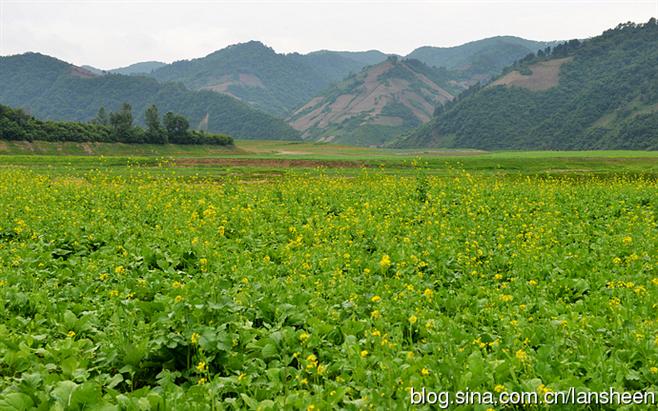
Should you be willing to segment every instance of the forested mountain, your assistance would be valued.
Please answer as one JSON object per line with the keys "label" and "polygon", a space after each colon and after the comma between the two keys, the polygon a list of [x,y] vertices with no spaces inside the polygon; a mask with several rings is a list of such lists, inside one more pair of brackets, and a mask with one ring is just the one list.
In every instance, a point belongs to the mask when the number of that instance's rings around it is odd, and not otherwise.
{"label": "forested mountain", "polygon": [[654,18],[645,24],[626,23],[605,32],[601,35],[581,42],[574,40],[524,58],[489,85],[470,89],[444,108],[430,123],[397,141],[396,146],[427,146],[495,149],[658,149],[658,26]]}
{"label": "forested mountain", "polygon": [[417,59],[430,66],[441,67],[461,73],[462,79],[484,80],[498,75],[503,69],[517,60],[546,47],[554,45],[554,42],[539,42],[511,36],[499,36],[466,43],[462,45],[453,47],[432,47],[428,46],[417,48],[406,57]]}
{"label": "forested mountain", "polygon": [[380,63],[390,56],[390,55],[382,52],[378,50],[358,51],[339,51],[321,50],[306,54],[305,56],[311,56],[319,54],[334,54],[339,56],[350,60],[355,61],[361,64],[361,68],[368,65],[372,65]]}
{"label": "forested mountain", "polygon": [[[350,74],[357,73],[366,66],[378,64],[390,56],[377,50],[358,52],[322,50],[306,54],[280,54],[260,42],[250,42],[233,45],[197,59],[180,61],[156,69],[149,75],[161,81],[178,81],[195,90],[205,89],[228,94],[271,114],[284,117]],[[444,67],[451,71],[452,79],[465,88],[474,83],[498,74],[506,66],[547,44],[514,37],[499,37],[477,41],[452,48],[424,47],[416,50],[406,57],[416,59],[430,66]]]}
{"label": "forested mountain", "polygon": [[351,72],[359,71],[365,64],[335,52],[319,52],[306,55],[296,54],[280,54],[256,40],[227,47],[201,58],[176,62],[156,70],[150,75],[161,81],[180,81],[190,88],[200,90],[210,90],[231,95],[247,103],[272,114],[285,116],[294,108],[306,102],[326,88],[333,82],[339,81]]}
{"label": "forested mountain", "polygon": [[98,76],[89,71],[45,55],[34,53],[27,53],[22,55],[0,57],[0,103],[25,109],[38,118],[55,120],[88,121],[95,117],[100,107],[115,112],[125,101],[132,106],[138,123],[143,124],[145,109],[152,104],[157,105],[163,113],[170,111],[182,114],[190,120],[190,124],[194,127],[202,123],[208,131],[227,134],[239,138],[288,139],[298,139],[298,133],[282,121],[260,112],[229,96],[208,91],[191,91],[178,83],[161,84],[152,78],[111,74]]}
{"label": "forested mountain", "polygon": [[315,98],[295,112],[289,119],[290,124],[302,131],[304,137],[347,144],[366,145],[379,145],[388,141],[391,137],[428,121],[431,117],[437,104],[442,104],[452,99],[456,91],[450,84],[450,76],[447,71],[431,68],[417,60],[402,60],[396,57],[389,57],[385,62],[369,67],[337,84],[322,95]]}

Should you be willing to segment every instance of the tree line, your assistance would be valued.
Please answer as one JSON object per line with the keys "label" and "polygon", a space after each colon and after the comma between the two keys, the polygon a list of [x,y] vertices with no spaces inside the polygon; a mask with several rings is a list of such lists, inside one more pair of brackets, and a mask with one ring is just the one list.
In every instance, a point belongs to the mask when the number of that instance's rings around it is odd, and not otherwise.
{"label": "tree line", "polygon": [[125,102],[118,111],[108,113],[104,107],[100,108],[95,118],[89,123],[39,120],[30,115],[23,110],[0,105],[0,139],[31,141],[35,140],[50,141],[99,142],[115,142],[137,144],[192,144],[233,145],[233,137],[221,134],[214,134],[202,131],[190,129],[189,122],[184,116],[168,111],[161,120],[157,107],[153,105],[149,106],[145,113],[146,129],[134,125],[131,105]]}

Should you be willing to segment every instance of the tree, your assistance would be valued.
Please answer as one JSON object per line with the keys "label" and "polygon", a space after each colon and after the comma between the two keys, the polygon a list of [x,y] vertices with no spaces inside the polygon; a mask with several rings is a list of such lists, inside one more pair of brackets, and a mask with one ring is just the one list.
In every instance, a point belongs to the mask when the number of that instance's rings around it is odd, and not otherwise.
{"label": "tree", "polygon": [[109,120],[108,116],[104,107],[100,107],[96,116],[94,120],[92,120],[92,123],[105,126],[109,125]]}
{"label": "tree", "polygon": [[123,103],[121,110],[110,114],[110,125],[113,131],[114,136],[117,141],[122,141],[131,142],[131,132],[133,120],[131,104]]}
{"label": "tree", "polygon": [[168,140],[167,135],[160,122],[158,110],[155,105],[150,105],[147,109],[145,113],[145,122],[147,127],[146,134],[147,142],[151,143],[160,144],[167,144]]}
{"label": "tree", "polygon": [[168,135],[169,141],[176,143],[185,143],[186,138],[188,133],[189,124],[186,118],[180,115],[171,112],[167,112],[164,117],[164,125]]}

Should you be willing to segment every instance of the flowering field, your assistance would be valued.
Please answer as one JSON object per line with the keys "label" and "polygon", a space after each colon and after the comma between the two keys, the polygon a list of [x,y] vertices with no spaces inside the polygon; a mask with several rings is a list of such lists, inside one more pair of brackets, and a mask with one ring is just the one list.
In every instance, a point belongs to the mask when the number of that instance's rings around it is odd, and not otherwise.
{"label": "flowering field", "polygon": [[264,182],[118,176],[96,171],[68,178],[5,166],[0,177],[0,409],[136,409],[395,409],[409,406],[411,387],[448,391],[559,391],[574,387],[579,390],[655,390],[658,383],[658,185],[653,177],[555,177],[473,176],[461,171],[447,177],[418,176],[394,177],[374,170],[348,177],[295,173]]}

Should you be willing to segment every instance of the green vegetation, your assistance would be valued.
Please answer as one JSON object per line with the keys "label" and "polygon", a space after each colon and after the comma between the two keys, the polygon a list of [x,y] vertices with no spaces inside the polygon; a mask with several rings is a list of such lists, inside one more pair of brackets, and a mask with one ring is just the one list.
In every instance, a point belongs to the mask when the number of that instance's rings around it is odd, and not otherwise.
{"label": "green vegetation", "polygon": [[163,144],[169,143],[182,144],[233,145],[233,140],[230,136],[214,134],[190,129],[186,117],[170,112],[164,116],[164,127],[160,125],[160,120],[157,107],[153,105],[146,110],[147,130],[134,126],[131,106],[125,102],[120,111],[107,115],[104,108],[100,109],[95,120],[90,123],[44,121],[38,120],[19,109],[14,109],[0,104],[0,140],[14,141],[18,140],[31,141],[37,140],[46,141],[107,142]]}
{"label": "green vegetation", "polygon": [[85,122],[94,118],[100,106],[112,111],[118,111],[124,102],[128,102],[139,115],[135,119],[136,124],[144,124],[143,114],[149,106],[155,104],[164,112],[180,113],[188,119],[194,129],[208,116],[207,130],[214,133],[227,134],[239,138],[280,139],[298,139],[298,133],[282,121],[260,112],[229,96],[209,91],[190,91],[180,84],[173,83],[161,84],[151,78],[113,74],[97,76],[85,70],[56,59],[35,53],[28,53],[23,55],[0,57],[0,102],[9,106],[23,108],[37,118]]}
{"label": "green vegetation", "polygon": [[[657,152],[557,152],[507,153],[389,150],[300,142],[246,141],[237,143],[241,155],[217,149],[215,158],[297,158],[366,160],[369,168],[316,168],[266,170],[254,163],[240,171],[233,167],[159,158],[36,156],[0,156],[0,342],[0,409],[360,409],[400,409],[409,406],[411,387],[484,392],[521,391],[543,393],[570,389],[655,392],[658,387],[658,328],[655,319],[655,302],[658,297],[656,202]],[[29,145],[69,149],[81,143],[8,142],[13,155]],[[179,147],[196,155],[204,153],[200,147]],[[582,173],[585,163],[595,168],[600,174]],[[100,150],[124,145],[88,144]],[[164,154],[176,146],[152,146]]]}
{"label": "green vegetation", "polygon": [[398,146],[466,147],[488,149],[658,149],[658,72],[655,68],[658,60],[658,23],[653,19],[645,24],[623,24],[581,44],[577,41],[526,58],[516,64],[517,71],[525,68],[527,74],[531,74],[532,64],[568,57],[572,60],[561,65],[558,85],[545,91],[532,91],[527,88],[504,86],[475,87],[463,94],[434,119],[431,125],[420,129],[398,142]]}

